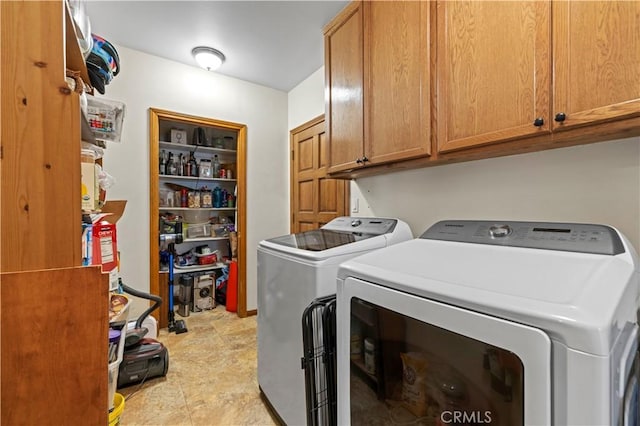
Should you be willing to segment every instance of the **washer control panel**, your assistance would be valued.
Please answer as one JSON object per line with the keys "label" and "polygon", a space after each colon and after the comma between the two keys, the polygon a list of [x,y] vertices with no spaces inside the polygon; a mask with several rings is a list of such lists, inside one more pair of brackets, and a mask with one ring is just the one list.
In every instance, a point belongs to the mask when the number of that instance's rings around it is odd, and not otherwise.
{"label": "washer control panel", "polygon": [[447,220],[435,224],[422,234],[419,238],[449,241],[530,248],[579,252],[596,254],[613,255],[624,253],[625,249],[621,239],[616,230],[605,225],[568,223],[497,221],[481,221]]}
{"label": "washer control panel", "polygon": [[342,232],[352,232],[376,235],[381,235],[389,233],[393,231],[397,223],[397,219],[379,218],[353,217],[343,217],[334,218],[321,228],[323,229]]}

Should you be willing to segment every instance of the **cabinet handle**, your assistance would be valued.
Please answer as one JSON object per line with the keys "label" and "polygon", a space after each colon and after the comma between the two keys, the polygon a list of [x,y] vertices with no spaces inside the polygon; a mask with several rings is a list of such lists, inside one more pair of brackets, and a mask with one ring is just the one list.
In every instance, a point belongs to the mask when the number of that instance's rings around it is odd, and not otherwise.
{"label": "cabinet handle", "polygon": [[362,159],[362,163],[364,163],[368,161],[369,161],[367,157],[365,156],[363,156]]}
{"label": "cabinet handle", "polygon": [[561,122],[565,121],[566,117],[566,114],[562,112],[556,114],[555,119],[556,122]]}
{"label": "cabinet handle", "polygon": [[539,117],[534,120],[533,125],[537,127],[540,127],[544,125],[544,119],[541,117]]}
{"label": "cabinet handle", "polygon": [[359,158],[357,158],[356,161],[357,164],[359,164],[363,163],[363,160]]}

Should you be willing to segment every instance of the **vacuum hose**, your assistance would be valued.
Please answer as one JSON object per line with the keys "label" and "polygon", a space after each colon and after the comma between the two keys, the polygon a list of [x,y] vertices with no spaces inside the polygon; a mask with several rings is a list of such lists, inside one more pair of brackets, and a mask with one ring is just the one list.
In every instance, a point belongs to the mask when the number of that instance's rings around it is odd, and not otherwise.
{"label": "vacuum hose", "polygon": [[142,292],[132,288],[124,284],[120,278],[119,282],[121,287],[123,291],[134,296],[153,301],[155,302],[153,305],[143,312],[141,316],[136,320],[135,328],[138,329],[142,327],[142,323],[148,316],[152,312],[161,306],[162,302],[162,298],[158,296],[147,293]]}

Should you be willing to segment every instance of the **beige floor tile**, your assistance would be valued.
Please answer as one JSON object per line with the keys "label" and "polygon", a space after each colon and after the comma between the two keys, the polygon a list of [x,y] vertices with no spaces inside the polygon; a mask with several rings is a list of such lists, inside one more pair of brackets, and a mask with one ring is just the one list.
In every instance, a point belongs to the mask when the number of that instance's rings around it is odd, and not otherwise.
{"label": "beige floor tile", "polygon": [[271,426],[276,424],[260,397],[257,381],[256,316],[239,319],[235,313],[227,312],[222,305],[212,310],[195,313],[186,318],[176,317],[185,321],[189,332],[178,335],[161,330],[158,338],[169,350],[169,370],[166,377],[151,379],[141,386],[133,385],[119,390],[125,397],[132,395],[125,403],[125,408],[120,420],[121,426],[148,425],[220,425],[227,426],[244,425]]}

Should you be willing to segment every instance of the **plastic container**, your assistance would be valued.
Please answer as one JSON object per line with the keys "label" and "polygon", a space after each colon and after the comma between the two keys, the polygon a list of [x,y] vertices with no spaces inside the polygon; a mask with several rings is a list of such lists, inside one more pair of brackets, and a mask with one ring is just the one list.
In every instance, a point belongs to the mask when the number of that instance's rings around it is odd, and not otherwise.
{"label": "plastic container", "polygon": [[198,190],[192,190],[194,191],[189,191],[188,196],[188,207],[191,208],[199,208],[201,207],[200,196],[200,191]]}
{"label": "plastic container", "polygon": [[200,161],[199,174],[200,177],[209,178],[213,177],[212,176],[212,165],[211,160],[207,159],[201,159]]}
{"label": "plastic container", "polygon": [[180,213],[183,213],[184,221],[191,224],[200,224],[208,221],[210,216],[210,211],[194,209],[195,210],[187,210]]}
{"label": "plastic container", "polygon": [[187,238],[194,238],[209,237],[211,234],[211,225],[208,223],[198,223],[194,224],[190,223],[187,228]]}
{"label": "plastic container", "polygon": [[120,330],[120,339],[117,348],[117,357],[115,361],[109,363],[108,370],[108,401],[110,410],[114,408],[114,395],[117,387],[119,366],[123,358],[126,330],[125,330],[128,318],[128,312],[130,304],[130,300],[125,295],[112,293],[110,296],[111,299],[109,311],[110,323],[110,328],[116,330]]}
{"label": "plastic container", "polygon": [[200,254],[197,253],[195,254],[198,260],[198,264],[201,265],[207,265],[217,263],[218,258],[217,253],[213,252],[214,253]]}
{"label": "plastic container", "polygon": [[125,104],[121,102],[113,101],[103,98],[96,98],[92,96],[88,98],[87,117],[93,134],[96,139],[101,141],[116,142],[120,142],[123,121],[125,109]]}
{"label": "plastic container", "polygon": [[115,393],[113,399],[113,410],[109,414],[108,418],[109,426],[115,426],[119,424],[120,417],[123,412],[125,404],[125,398],[120,393]]}
{"label": "plastic container", "polygon": [[213,205],[212,195],[212,191],[208,189],[201,189],[201,207],[204,208],[211,208]]}
{"label": "plastic container", "polygon": [[167,189],[162,189],[160,190],[159,191],[159,201],[160,207],[176,207],[180,205],[175,203],[175,191]]}

